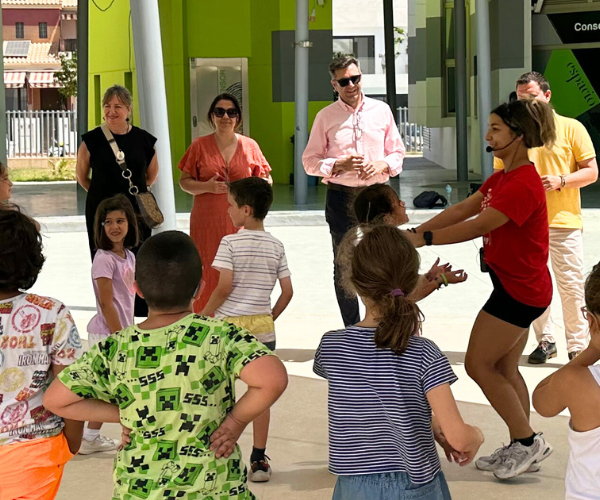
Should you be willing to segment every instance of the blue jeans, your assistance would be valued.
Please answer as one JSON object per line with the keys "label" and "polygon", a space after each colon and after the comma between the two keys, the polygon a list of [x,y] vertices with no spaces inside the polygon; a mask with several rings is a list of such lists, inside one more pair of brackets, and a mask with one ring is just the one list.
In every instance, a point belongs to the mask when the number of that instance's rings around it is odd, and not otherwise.
{"label": "blue jeans", "polygon": [[338,476],[332,500],[452,500],[443,472],[441,470],[429,483],[418,485],[413,484],[407,474],[403,472],[346,476]]}

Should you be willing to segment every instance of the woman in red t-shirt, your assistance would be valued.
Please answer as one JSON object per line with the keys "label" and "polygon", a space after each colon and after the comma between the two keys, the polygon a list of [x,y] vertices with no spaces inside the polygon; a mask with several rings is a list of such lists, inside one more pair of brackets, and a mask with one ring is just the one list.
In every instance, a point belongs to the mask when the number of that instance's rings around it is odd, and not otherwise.
{"label": "woman in red t-shirt", "polygon": [[489,145],[488,150],[503,161],[505,169],[491,176],[476,193],[462,202],[452,206],[408,235],[416,246],[459,243],[483,236],[485,259],[494,288],[491,296],[478,315],[472,330],[465,361],[466,372],[480,387],[491,404],[510,429],[511,444],[497,450],[491,456],[478,458],[476,465],[481,470],[493,471],[496,478],[505,479],[540,468],[538,463],[551,453],[552,447],[530,427],[529,417],[530,411],[528,389],[518,369],[519,359],[526,344],[530,324],[544,312],[551,302],[552,286],[548,268],[549,238],[545,191],[538,173],[528,157],[528,149],[536,147],[551,146],[555,139],[554,119],[550,105],[538,100],[520,100],[499,106],[490,114],[488,131],[485,138]]}

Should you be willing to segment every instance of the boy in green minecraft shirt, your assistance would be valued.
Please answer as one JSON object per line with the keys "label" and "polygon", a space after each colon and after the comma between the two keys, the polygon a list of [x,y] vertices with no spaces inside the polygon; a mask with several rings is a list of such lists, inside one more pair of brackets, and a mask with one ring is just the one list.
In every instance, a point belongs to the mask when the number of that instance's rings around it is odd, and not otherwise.
{"label": "boy in green minecraft shirt", "polygon": [[[131,430],[128,443],[118,454],[115,462],[113,498],[126,500],[149,499],[219,500],[255,498],[247,488],[247,472],[236,442],[246,425],[270,407],[284,391],[287,384],[287,375],[282,363],[247,331],[225,322],[196,315],[192,311],[192,299],[198,292],[202,271],[200,259],[192,240],[181,232],[169,231],[158,234],[146,241],[138,253],[136,267],[136,288],[149,304],[148,320],[115,333],[61,373],[47,391],[43,404],[52,412],[65,418],[87,421],[116,422]],[[235,403],[235,381],[238,377],[248,385],[248,391]]]}

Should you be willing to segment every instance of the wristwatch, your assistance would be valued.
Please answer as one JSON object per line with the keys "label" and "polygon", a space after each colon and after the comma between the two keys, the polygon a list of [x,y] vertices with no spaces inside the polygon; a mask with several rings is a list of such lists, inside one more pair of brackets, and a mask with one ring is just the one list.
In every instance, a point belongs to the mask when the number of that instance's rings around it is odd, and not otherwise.
{"label": "wristwatch", "polygon": [[560,175],[561,183],[561,189],[565,187],[566,183],[566,175]]}
{"label": "wristwatch", "polygon": [[426,246],[431,246],[433,243],[433,233],[430,231],[426,231],[423,233],[423,237],[425,241]]}

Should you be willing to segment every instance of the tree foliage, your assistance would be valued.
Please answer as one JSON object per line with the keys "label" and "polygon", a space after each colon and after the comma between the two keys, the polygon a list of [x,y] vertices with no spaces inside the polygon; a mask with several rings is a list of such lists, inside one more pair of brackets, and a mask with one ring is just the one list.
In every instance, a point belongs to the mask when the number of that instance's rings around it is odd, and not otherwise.
{"label": "tree foliage", "polygon": [[58,89],[59,93],[66,99],[77,96],[77,52],[72,52],[72,56],[68,57],[64,54],[60,54],[61,70],[55,73],[55,78],[61,83],[62,87]]}

